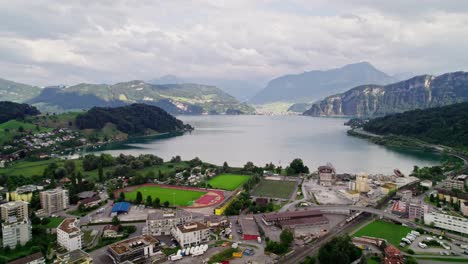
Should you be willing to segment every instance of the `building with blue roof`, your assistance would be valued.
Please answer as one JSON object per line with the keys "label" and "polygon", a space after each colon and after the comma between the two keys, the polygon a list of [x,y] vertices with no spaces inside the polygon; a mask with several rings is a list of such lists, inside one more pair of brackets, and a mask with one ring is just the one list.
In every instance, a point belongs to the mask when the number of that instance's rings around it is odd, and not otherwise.
{"label": "building with blue roof", "polygon": [[126,202],[118,202],[116,203],[115,203],[112,209],[112,213],[120,214],[123,213],[128,213],[130,209],[131,205],[130,203]]}

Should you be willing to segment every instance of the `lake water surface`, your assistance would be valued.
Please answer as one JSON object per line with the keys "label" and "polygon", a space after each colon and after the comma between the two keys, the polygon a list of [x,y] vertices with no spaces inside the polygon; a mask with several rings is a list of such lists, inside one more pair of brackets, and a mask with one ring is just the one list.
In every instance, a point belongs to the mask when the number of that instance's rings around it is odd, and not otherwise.
{"label": "lake water surface", "polygon": [[339,173],[345,172],[354,173],[382,173],[391,174],[395,168],[399,168],[402,172],[407,173],[411,171],[414,165],[423,166],[439,164],[440,156],[435,154],[405,149],[390,148],[376,145],[364,139],[348,136],[346,132],[349,128],[343,125],[346,119],[336,118],[320,118],[300,116],[178,116],[181,120],[195,127],[195,131],[179,136],[154,140],[142,140],[135,143],[129,143],[117,149],[103,151],[116,155],[120,153],[136,155],[144,153],[149,153],[157,155],[167,160],[176,155],[180,155],[184,159],[191,159],[197,156],[204,161],[220,165],[226,160],[230,166],[241,166],[250,160],[259,166],[271,162],[285,166],[294,158],[301,157],[311,170],[329,162],[333,164]]}

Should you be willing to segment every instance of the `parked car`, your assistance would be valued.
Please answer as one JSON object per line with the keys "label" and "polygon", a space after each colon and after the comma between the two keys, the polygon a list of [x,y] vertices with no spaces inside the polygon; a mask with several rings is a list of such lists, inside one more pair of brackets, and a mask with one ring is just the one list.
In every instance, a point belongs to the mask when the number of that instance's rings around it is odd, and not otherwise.
{"label": "parked car", "polygon": [[420,243],[419,241],[418,246],[424,249],[427,248],[427,245],[421,242]]}

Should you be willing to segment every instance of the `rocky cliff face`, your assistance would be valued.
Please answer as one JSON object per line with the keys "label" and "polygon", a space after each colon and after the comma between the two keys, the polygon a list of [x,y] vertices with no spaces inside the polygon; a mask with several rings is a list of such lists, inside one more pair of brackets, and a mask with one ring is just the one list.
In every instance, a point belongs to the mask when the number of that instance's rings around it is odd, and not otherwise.
{"label": "rocky cliff face", "polygon": [[304,115],[319,116],[350,116],[365,117],[380,116],[388,114],[402,112],[415,109],[421,109],[447,105],[462,102],[468,101],[468,72],[455,72],[445,74],[437,77],[429,75],[424,75],[415,77],[408,80],[384,86],[378,85],[365,85],[356,87],[344,93],[334,95],[328,97],[323,100],[313,104],[311,108],[304,113]]}

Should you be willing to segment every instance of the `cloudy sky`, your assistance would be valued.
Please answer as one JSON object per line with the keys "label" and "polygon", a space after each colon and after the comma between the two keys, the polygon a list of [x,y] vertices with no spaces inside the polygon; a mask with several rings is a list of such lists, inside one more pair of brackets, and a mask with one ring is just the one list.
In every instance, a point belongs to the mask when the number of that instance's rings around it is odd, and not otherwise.
{"label": "cloudy sky", "polygon": [[409,72],[417,74],[424,73],[440,73],[459,70],[468,70],[468,1],[434,0],[409,1],[405,0],[342,0],[299,0],[293,1],[277,0],[202,0],[192,1],[170,0],[137,0],[133,1],[115,0],[78,1],[26,0],[0,0],[0,77],[38,85],[71,84],[82,82],[111,83],[134,79],[146,80],[169,74],[198,78],[211,77],[231,79],[268,79],[284,74],[336,67],[355,62],[368,61],[389,74]]}

